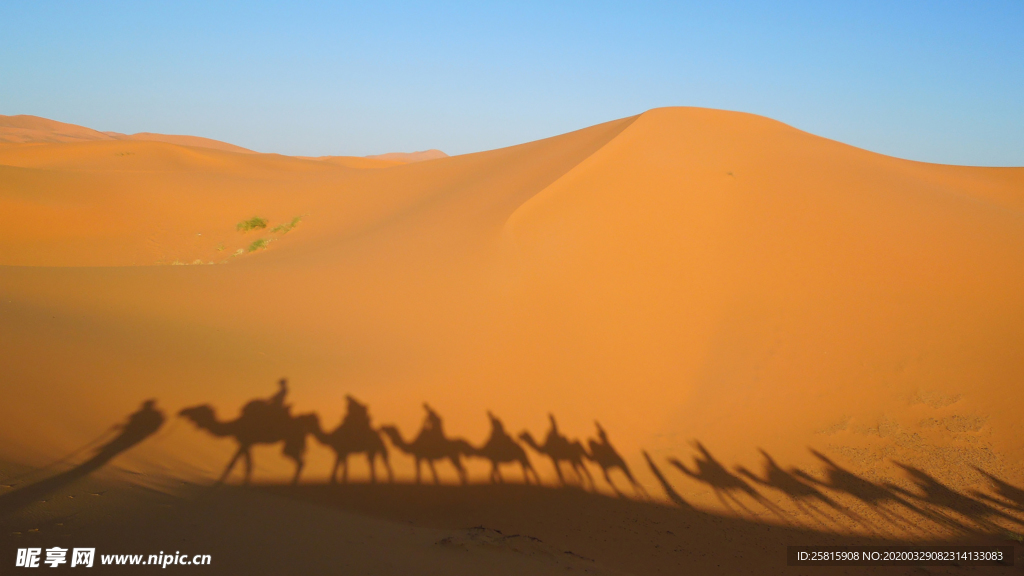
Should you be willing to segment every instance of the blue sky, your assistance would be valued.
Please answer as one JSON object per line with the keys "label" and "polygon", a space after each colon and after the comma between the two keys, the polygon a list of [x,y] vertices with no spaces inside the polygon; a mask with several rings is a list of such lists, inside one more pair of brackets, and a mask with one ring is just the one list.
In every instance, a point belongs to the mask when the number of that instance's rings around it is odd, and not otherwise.
{"label": "blue sky", "polygon": [[1024,165],[1024,2],[865,1],[851,2],[595,2],[431,3],[101,2],[3,1],[0,5],[0,114],[33,114],[103,130],[192,134],[224,140],[260,151],[307,155],[336,154],[359,155],[438,148],[455,155],[539,139],[662,106],[685,105],[745,111],[772,117],[810,132],[883,153],[922,161],[982,165]]}

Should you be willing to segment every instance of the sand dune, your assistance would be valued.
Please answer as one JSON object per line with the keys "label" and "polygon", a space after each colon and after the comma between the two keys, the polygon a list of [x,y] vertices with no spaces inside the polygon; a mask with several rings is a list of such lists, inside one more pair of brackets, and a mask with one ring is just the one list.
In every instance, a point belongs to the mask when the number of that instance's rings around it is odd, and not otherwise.
{"label": "sand dune", "polygon": [[[172,135],[144,132],[133,134],[126,134],[109,131],[102,132],[81,126],[59,122],[31,115],[20,115],[8,116],[0,115],[0,143],[58,143],[115,140],[125,140],[162,142],[186,146],[242,153],[256,153],[249,149],[213,139],[187,135]],[[434,149],[424,151],[407,153],[399,152],[361,157],[330,156],[318,157],[314,159],[360,168],[380,167],[449,157],[444,152]]]}
{"label": "sand dune", "polygon": [[[829,484],[830,473],[846,469],[890,495],[923,490],[915,469],[959,494],[994,493],[988,473],[1012,486],[1024,485],[1024,432],[1018,412],[1024,357],[1024,168],[976,168],[922,164],[870,153],[752,115],[694,108],[666,108],[515,147],[424,162],[372,166],[349,160],[307,159],[123,140],[0,145],[0,355],[7,401],[0,407],[0,460],[35,466],[75,448],[153,396],[170,412],[209,401],[228,419],[250,398],[272,394],[277,377],[289,376],[294,412],[317,411],[326,427],[337,425],[348,392],[368,403],[375,424],[395,423],[407,437],[418,429],[426,400],[443,416],[446,432],[480,445],[489,434],[488,409],[512,432],[544,437],[550,411],[568,437],[595,438],[597,419],[640,482],[666,507],[674,500],[714,514],[739,514],[752,529],[789,522],[823,533],[781,490],[762,487],[736,469],[762,479],[774,462],[821,482],[837,504],[884,525],[872,503]],[[233,444],[177,422],[117,461],[146,477],[209,481],[228,462]],[[749,514],[717,498],[721,472],[685,474],[702,464],[757,487],[765,501],[745,499]],[[292,465],[275,448],[256,450],[258,480],[288,479]],[[927,525],[928,538],[949,538],[957,528],[920,519],[883,530],[893,538],[923,539],[912,523]],[[324,481],[334,456],[314,442],[302,477]],[[827,532],[870,534],[866,526],[837,513]],[[637,569],[611,551],[596,560],[608,571]],[[397,478],[412,479],[412,460],[392,449]],[[550,460],[528,451],[544,482],[555,482]],[[469,468],[471,482],[487,482],[489,466],[474,458]],[[236,226],[257,215],[267,226],[241,232]],[[668,556],[634,574],[676,567]],[[438,464],[444,482],[458,481],[448,464]],[[353,477],[366,478],[365,462],[354,458]],[[616,511],[616,524],[648,512]],[[570,551],[577,546],[545,538],[548,546]],[[480,539],[462,534],[455,539],[472,549]],[[612,493],[590,464],[599,492]],[[304,493],[285,495],[305,502],[321,497]],[[645,450],[660,469],[661,480],[642,455]]]}
{"label": "sand dune", "polygon": [[214,149],[232,152],[247,153],[254,153],[253,151],[242,147],[211,139],[193,136],[183,135],[169,135],[150,133],[138,133],[130,135],[115,133],[117,132],[104,132],[119,140],[132,140],[165,142],[185,146],[189,146]]}
{"label": "sand dune", "polygon": [[368,157],[340,156],[322,156],[320,157],[300,157],[298,158],[320,161],[347,167],[365,169],[384,168],[404,164],[408,162],[396,160],[387,160]]}
{"label": "sand dune", "polygon": [[216,140],[194,136],[168,135],[149,133],[139,133],[130,135],[113,132],[101,132],[80,126],[58,122],[39,117],[27,115],[6,116],[0,115],[0,143],[57,143],[120,140],[132,140],[166,142],[180,145],[244,153],[253,153],[251,150]]}
{"label": "sand dune", "polygon": [[0,115],[0,142],[7,143],[69,142],[104,140],[110,140],[116,138],[111,135],[84,127],[55,121],[39,117],[27,115],[20,115],[8,116]]}
{"label": "sand dune", "polygon": [[409,163],[448,157],[448,155],[441,151],[436,149],[429,149],[431,150],[407,153],[396,152],[377,155],[369,155],[367,158],[400,162]]}

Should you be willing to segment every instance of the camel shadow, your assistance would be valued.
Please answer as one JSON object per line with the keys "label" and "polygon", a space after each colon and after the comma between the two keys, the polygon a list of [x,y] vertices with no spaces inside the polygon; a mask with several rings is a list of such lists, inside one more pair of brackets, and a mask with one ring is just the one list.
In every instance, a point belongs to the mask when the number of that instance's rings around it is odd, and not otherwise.
{"label": "camel shadow", "polygon": [[644,498],[648,497],[646,490],[635,478],[626,462],[610,442],[606,432],[599,422],[595,421],[598,436],[597,440],[591,438],[588,443],[589,451],[588,458],[600,467],[606,481],[617,495],[623,496],[623,494],[614,483],[608,473],[618,468],[631,484],[636,494],[640,497]]}
{"label": "camel shadow", "polygon": [[283,403],[287,392],[287,380],[282,378],[279,382],[279,391],[268,399],[255,399],[245,404],[237,418],[229,421],[222,421],[217,418],[215,409],[207,404],[182,409],[178,415],[193,422],[195,426],[217,437],[233,437],[238,445],[238,449],[217,481],[223,484],[240,458],[245,461],[244,483],[250,483],[253,467],[251,450],[254,445],[283,443],[282,454],[295,462],[295,472],[291,482],[297,483],[304,465],[304,457],[307,447],[306,436],[319,429],[319,418],[313,413],[293,416],[290,411],[291,406]]}
{"label": "camel shadow", "polygon": [[978,491],[971,491],[974,496],[993,504],[1020,512],[1024,512],[1024,489],[1012,485],[991,474],[980,468],[975,466],[974,469],[988,479],[994,490],[997,497],[991,496]]}
{"label": "camel shadow", "polygon": [[491,433],[489,437],[481,447],[475,451],[475,456],[489,460],[492,465],[490,479],[492,483],[504,483],[499,466],[505,463],[519,463],[523,474],[523,483],[530,484],[529,472],[533,474],[534,481],[540,485],[539,476],[529,460],[525,451],[514,438],[506,432],[503,422],[488,410],[487,415],[491,424]]}
{"label": "camel shadow", "polygon": [[[889,524],[901,529],[927,535],[927,531],[921,527],[919,522],[907,519],[901,511],[908,511],[937,523],[953,527],[964,532],[968,531],[963,525],[938,516],[914,504],[892,489],[890,485],[877,484],[861,477],[842,467],[820,452],[810,448],[811,453],[825,465],[824,471],[825,479],[821,480],[797,469],[792,473],[806,482],[848,495],[864,504]],[[859,521],[873,531],[877,531],[880,527],[861,516]]]}
{"label": "camel shadow", "polygon": [[124,424],[115,425],[112,429],[121,430],[118,435],[98,448],[91,458],[69,470],[0,496],[0,517],[10,514],[77,480],[82,478],[99,469],[116,457],[152,435],[163,425],[165,419],[163,413],[155,407],[156,400],[146,400],[137,411],[130,415]]}
{"label": "camel shadow", "polygon": [[757,515],[738,498],[738,494],[743,494],[764,507],[784,520],[788,522],[780,509],[765,498],[760,493],[741,478],[733,474],[714,458],[702,443],[695,441],[694,446],[701,454],[694,457],[695,470],[690,469],[678,459],[670,458],[668,462],[686,475],[695,480],[711,487],[719,501],[731,512],[736,513],[733,503],[749,515]]}
{"label": "camel shadow", "polygon": [[390,464],[388,450],[382,439],[378,430],[372,427],[368,407],[348,394],[346,414],[337,428],[328,434],[320,428],[318,417],[313,433],[320,443],[331,448],[337,456],[330,477],[332,483],[337,481],[338,466],[342,467],[342,482],[348,482],[348,468],[347,461],[349,454],[364,453],[368,460],[371,482],[376,482],[375,461],[379,455],[391,483],[394,479],[393,472]]}
{"label": "camel shadow", "polygon": [[904,471],[922,494],[914,493],[888,483],[889,489],[939,510],[933,513],[949,526],[968,532],[958,520],[949,514],[965,518],[982,530],[997,533],[1000,529],[993,519],[1001,519],[1024,527],[1024,521],[994,508],[985,502],[955,491],[920,469],[898,462],[893,462]]}
{"label": "camel shadow", "polygon": [[535,451],[550,458],[557,476],[560,485],[567,486],[561,467],[562,462],[569,463],[581,486],[585,488],[584,477],[590,486],[594,486],[593,478],[584,463],[584,458],[590,458],[581,442],[577,440],[571,440],[560,432],[554,414],[549,414],[550,427],[543,444],[538,444],[528,430],[523,432],[518,437]]}
{"label": "camel shadow", "polygon": [[813,485],[801,479],[796,469],[784,470],[764,449],[758,449],[764,459],[761,477],[742,466],[734,467],[738,473],[756,484],[781,492],[788,497],[797,509],[807,517],[811,518],[821,529],[828,529],[827,525],[832,522],[831,518],[820,509],[818,505],[823,505],[843,514],[852,520],[864,525],[864,521],[855,513],[824,493]]}
{"label": "camel shadow", "polygon": [[396,426],[392,425],[381,426],[381,431],[397,449],[413,457],[415,461],[415,478],[418,485],[421,481],[421,464],[425,462],[430,470],[435,484],[439,484],[439,479],[434,463],[439,460],[448,460],[456,470],[461,484],[466,485],[468,481],[467,473],[462,462],[462,457],[476,454],[476,449],[465,440],[457,438],[448,438],[443,429],[443,419],[425,402],[423,406],[427,413],[419,434],[411,441],[406,441]]}

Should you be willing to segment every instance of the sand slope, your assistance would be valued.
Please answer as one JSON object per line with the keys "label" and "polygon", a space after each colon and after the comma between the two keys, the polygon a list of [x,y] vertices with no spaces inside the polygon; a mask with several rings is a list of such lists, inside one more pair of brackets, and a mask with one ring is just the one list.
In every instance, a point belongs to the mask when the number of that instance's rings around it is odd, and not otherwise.
{"label": "sand slope", "polygon": [[[396,423],[408,437],[416,431],[428,400],[444,418],[447,432],[480,444],[489,431],[485,410],[493,410],[511,431],[543,436],[551,411],[569,437],[592,437],[596,418],[644,485],[663,502],[669,497],[640,454],[648,450],[674,489],[690,506],[726,511],[710,486],[680,473],[667,458],[693,466],[696,439],[731,474],[737,465],[760,475],[768,454],[785,469],[794,466],[823,482],[828,466],[810,447],[864,478],[918,491],[899,461],[962,493],[993,488],[976,466],[1018,487],[1024,482],[1024,436],[1018,412],[1024,354],[1024,169],[928,165],[887,157],[824,139],[756,115],[672,107],[501,150],[369,169],[340,162],[205,150],[158,142],[114,141],[0,146],[0,355],[8,401],[0,409],[0,458],[32,465],[76,447],[154,396],[169,410],[209,401],[228,419],[251,397],[270,395],[278,376],[290,376],[295,411],[316,410],[327,426],[336,425],[348,392],[367,402],[376,423]],[[225,463],[233,447],[179,422],[118,461],[149,474],[209,479]],[[291,469],[274,448],[256,451],[258,478],[284,479]],[[304,476],[325,479],[332,455],[314,444]],[[234,225],[254,215],[270,220],[266,229],[239,233]],[[399,478],[411,479],[411,460],[397,451],[392,455]],[[761,488],[770,501],[802,518],[782,492]],[[832,490],[851,509],[870,517],[871,505]],[[769,509],[748,500],[755,520],[780,522]],[[555,477],[550,462],[529,453],[548,483]],[[839,517],[832,529],[862,531],[865,527]],[[470,478],[485,482],[488,466],[476,460]],[[445,482],[456,481],[450,467],[440,466]],[[248,252],[251,242],[263,238],[268,247]],[[361,460],[352,474],[366,477]]]}

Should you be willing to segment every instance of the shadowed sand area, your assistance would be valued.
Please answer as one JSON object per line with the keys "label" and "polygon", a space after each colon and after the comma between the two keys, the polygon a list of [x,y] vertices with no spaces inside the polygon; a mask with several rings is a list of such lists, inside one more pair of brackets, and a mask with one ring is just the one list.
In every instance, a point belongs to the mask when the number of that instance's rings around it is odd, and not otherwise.
{"label": "shadowed sand area", "polygon": [[[156,141],[106,139],[0,145],[0,461],[0,499],[26,486],[9,479],[73,452],[149,398],[157,398],[169,418],[162,428],[94,473],[58,489],[110,482],[132,498],[35,502],[4,521],[7,539],[29,538],[33,522],[74,513],[78,530],[117,525],[128,511],[167,499],[197,526],[213,521],[223,538],[208,540],[228,555],[239,545],[231,525],[258,543],[313,513],[328,529],[293,529],[289,547],[328,540],[333,529],[358,545],[361,523],[397,538],[412,519],[407,549],[441,555],[434,543],[450,536],[474,550],[491,550],[504,536],[459,531],[476,525],[533,538],[601,563],[602,569],[641,573],[679,570],[653,517],[671,524],[685,555],[748,538],[763,545],[759,558],[784,557],[783,541],[836,537],[894,541],[1013,540],[1021,531],[1024,431],[1021,418],[1024,336],[1024,169],[945,166],[905,161],[850,147],[753,115],[695,108],[665,108],[510,148],[412,163],[362,158],[298,158]],[[236,454],[242,463],[226,479],[237,483],[247,460],[229,426],[251,398],[270,398],[280,377],[288,377],[290,415],[302,417],[302,442],[251,444],[253,488],[206,491]],[[344,427],[349,395],[369,409],[357,431],[390,429],[339,464],[351,446],[328,437]],[[396,485],[370,487],[367,446],[373,446],[378,483],[393,472]],[[451,516],[435,516],[428,501],[451,499]],[[437,473],[439,486],[411,486],[419,457],[424,485]],[[601,545],[604,524],[627,534]],[[507,486],[488,487],[496,460]],[[33,482],[65,471],[84,457],[35,476]],[[724,562],[722,572],[769,567]],[[350,486],[319,485],[344,474]],[[718,533],[700,523],[736,527]],[[258,514],[266,533],[245,519]]]}
{"label": "shadowed sand area", "polygon": [[[85,540],[108,552],[154,552],[169,549],[212,554],[215,573],[277,574],[296,571],[414,574],[551,574],[573,572],[592,574],[748,574],[788,574],[801,570],[785,566],[786,545],[970,544],[1005,545],[1013,541],[976,533],[963,534],[954,539],[928,535],[911,539],[847,535],[715,514],[684,507],[616,498],[571,488],[538,487],[515,484],[458,486],[397,484],[351,484],[257,485],[250,488],[183,486],[141,490],[128,482],[86,484],[61,496],[87,500],[87,504],[73,508],[64,501],[62,514],[32,519],[39,532],[22,534],[13,539],[19,546],[44,545],[58,535],[61,540]],[[928,567],[931,574],[1008,573],[1006,567]],[[907,568],[870,568],[871,573],[906,574]],[[14,527],[9,517],[0,521],[6,531]],[[1017,546],[1016,565],[1024,559]]]}

